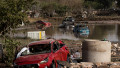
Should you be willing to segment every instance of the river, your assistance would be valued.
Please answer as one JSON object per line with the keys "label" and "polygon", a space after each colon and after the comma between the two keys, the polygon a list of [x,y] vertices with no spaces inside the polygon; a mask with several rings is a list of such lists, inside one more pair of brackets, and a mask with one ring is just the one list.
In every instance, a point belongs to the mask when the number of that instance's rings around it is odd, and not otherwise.
{"label": "river", "polygon": [[83,36],[78,33],[74,33],[73,30],[73,28],[59,28],[56,26],[53,27],[53,26],[49,28],[48,28],[44,31],[46,31],[46,36],[49,37],[57,39],[65,39],[74,40],[89,39],[94,39],[105,40],[103,39],[108,40],[114,42],[120,42],[120,25],[114,24],[107,25],[109,24],[105,25],[107,24],[88,24],[88,25],[90,32],[88,36]]}
{"label": "river", "polygon": [[[76,40],[88,39],[92,39],[105,40],[103,39],[108,40],[114,42],[120,42],[120,25],[118,24],[87,24],[90,31],[89,35],[85,36],[80,35],[80,33],[75,33],[73,32],[73,28],[68,28],[70,27],[64,28],[58,28],[58,23],[56,26],[52,26],[46,29],[45,28],[46,38],[47,38],[51,37],[49,38],[61,39]],[[15,37],[23,37],[27,36],[27,32],[30,31],[39,31],[39,29],[35,30],[37,29],[27,29],[29,30],[24,30],[24,32],[19,31],[17,34],[14,34]]]}

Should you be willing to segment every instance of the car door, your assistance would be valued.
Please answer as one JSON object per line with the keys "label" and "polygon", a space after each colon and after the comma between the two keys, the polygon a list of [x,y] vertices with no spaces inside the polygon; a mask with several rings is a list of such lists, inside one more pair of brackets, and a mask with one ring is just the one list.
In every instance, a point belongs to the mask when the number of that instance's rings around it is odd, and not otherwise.
{"label": "car door", "polygon": [[59,47],[56,42],[53,42],[52,47],[52,49],[55,61],[56,60],[61,60],[61,51],[60,53]]}
{"label": "car door", "polygon": [[62,61],[66,61],[67,59],[67,55],[66,51],[65,44],[61,43],[63,44],[59,43],[60,49],[59,48],[60,52]]}

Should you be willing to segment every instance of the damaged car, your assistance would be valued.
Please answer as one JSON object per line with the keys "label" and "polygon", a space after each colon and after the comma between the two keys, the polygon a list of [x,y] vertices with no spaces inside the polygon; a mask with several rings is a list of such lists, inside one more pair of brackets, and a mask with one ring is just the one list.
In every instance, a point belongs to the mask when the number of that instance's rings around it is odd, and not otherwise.
{"label": "damaged car", "polygon": [[21,50],[17,55],[15,60],[14,61],[14,68],[58,68],[59,65],[57,64],[57,60],[62,61],[70,61],[69,56],[69,52],[68,47],[63,43],[64,42],[60,40],[48,39],[47,40],[43,40],[34,42],[32,42],[26,47],[25,47],[22,49]]}
{"label": "damaged car", "polygon": [[74,27],[73,32],[75,33],[79,33],[79,35],[84,36],[88,36],[90,32],[90,31],[87,25],[79,24],[78,24]]}
{"label": "damaged car", "polygon": [[36,27],[39,29],[43,29],[47,28],[51,26],[51,23],[50,22],[44,21],[39,20],[39,21],[34,22],[36,23]]}

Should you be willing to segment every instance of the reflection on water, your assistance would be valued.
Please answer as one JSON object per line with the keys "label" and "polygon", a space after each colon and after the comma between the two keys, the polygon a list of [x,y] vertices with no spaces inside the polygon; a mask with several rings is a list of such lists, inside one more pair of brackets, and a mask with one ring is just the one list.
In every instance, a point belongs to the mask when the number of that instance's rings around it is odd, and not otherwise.
{"label": "reflection on water", "polygon": [[74,32],[74,36],[77,38],[88,38],[89,35],[85,35],[80,33]]}
{"label": "reflection on water", "polygon": [[89,35],[89,38],[92,39],[106,39],[110,41],[119,41],[118,38],[117,31],[118,33],[118,25],[95,25],[93,29],[91,31],[91,35]]}
{"label": "reflection on water", "polygon": [[90,34],[87,36],[81,36],[81,34],[77,33],[73,33],[73,32],[72,28],[58,28],[57,26],[55,27],[51,27],[46,30],[46,33],[47,37],[51,37],[57,39],[68,39],[73,40],[88,39],[99,39],[100,40],[105,39],[111,41],[119,41],[120,39],[120,32],[119,28],[120,30],[120,25],[88,25],[90,30]]}
{"label": "reflection on water", "polygon": [[110,30],[111,31],[107,30],[107,36],[106,34],[105,38],[110,40],[111,41],[119,41],[117,33],[118,31],[118,25],[114,25],[113,30],[112,29]]}
{"label": "reflection on water", "polygon": [[116,26],[118,27],[117,31],[117,35],[120,43],[120,25]]}

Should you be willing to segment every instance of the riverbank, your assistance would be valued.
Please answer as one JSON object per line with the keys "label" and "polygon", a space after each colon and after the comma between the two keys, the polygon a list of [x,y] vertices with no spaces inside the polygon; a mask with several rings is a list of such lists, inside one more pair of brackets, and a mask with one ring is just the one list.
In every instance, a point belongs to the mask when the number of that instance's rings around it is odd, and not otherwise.
{"label": "riverbank", "polygon": [[[76,19],[75,23],[86,22],[88,22],[84,24],[120,24],[120,16],[113,17],[111,16],[106,16],[104,17],[100,16],[98,17],[92,18],[80,19]],[[48,21],[52,23],[52,25],[57,25],[59,21],[59,24],[63,22],[61,21],[65,18],[63,17],[52,17],[50,18],[28,18],[29,22],[31,23],[35,22],[39,20],[46,21]],[[57,21],[57,22],[56,23],[56,21]]]}
{"label": "riverbank", "polygon": [[111,20],[107,21],[79,21],[82,22],[87,22],[84,24],[120,24],[120,21],[114,20]]}

